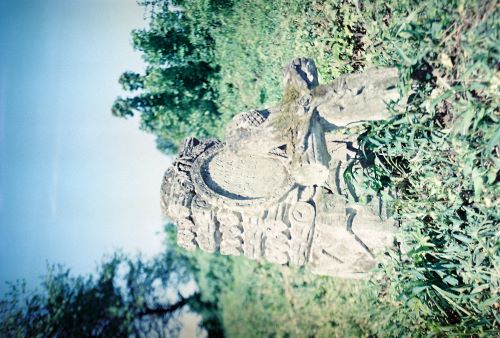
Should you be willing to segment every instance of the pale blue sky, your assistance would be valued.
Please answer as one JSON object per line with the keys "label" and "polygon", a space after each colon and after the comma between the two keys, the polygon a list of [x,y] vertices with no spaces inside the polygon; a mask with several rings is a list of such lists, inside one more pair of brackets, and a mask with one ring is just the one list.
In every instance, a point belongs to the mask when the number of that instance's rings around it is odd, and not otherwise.
{"label": "pale blue sky", "polygon": [[6,290],[4,281],[25,277],[31,286],[39,283],[38,277],[46,270],[46,263],[63,263],[77,273],[92,272],[103,255],[119,247],[128,252],[143,251],[150,254],[160,250],[162,222],[159,204],[159,189],[162,175],[170,160],[156,150],[152,136],[139,131],[137,121],[127,121],[111,116],[110,107],[115,97],[121,93],[117,80],[122,71],[143,69],[139,54],[131,49],[129,38],[131,29],[143,26],[143,9],[132,0],[50,0],[12,1],[0,0],[0,293]]}

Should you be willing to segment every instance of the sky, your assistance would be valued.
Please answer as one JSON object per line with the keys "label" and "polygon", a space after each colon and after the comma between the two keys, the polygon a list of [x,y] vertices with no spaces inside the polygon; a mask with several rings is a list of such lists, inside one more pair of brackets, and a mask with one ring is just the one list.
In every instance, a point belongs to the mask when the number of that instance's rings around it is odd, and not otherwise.
{"label": "sky", "polygon": [[144,67],[138,52],[133,51],[130,42],[130,30],[144,26],[144,10],[133,0],[0,0],[0,295],[7,290],[5,280],[26,279],[28,286],[37,286],[48,264],[61,263],[77,274],[94,272],[101,258],[117,249],[134,254],[140,252],[150,256],[161,250],[163,222],[159,202],[159,192],[162,175],[172,160],[155,149],[153,136],[139,130],[137,120],[124,120],[111,115],[110,108],[117,95],[123,94],[117,80],[124,70],[142,71]]}

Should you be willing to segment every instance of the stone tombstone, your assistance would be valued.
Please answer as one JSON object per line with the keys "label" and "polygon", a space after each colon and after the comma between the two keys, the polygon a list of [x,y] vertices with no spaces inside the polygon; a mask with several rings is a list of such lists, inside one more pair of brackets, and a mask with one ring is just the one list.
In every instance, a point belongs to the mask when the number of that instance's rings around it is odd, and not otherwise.
{"label": "stone tombstone", "polygon": [[166,215],[177,224],[177,244],[188,250],[199,248],[208,252],[219,252],[225,255],[243,255],[251,259],[263,259],[278,264],[307,265],[313,273],[348,278],[362,278],[376,263],[375,256],[393,244],[394,222],[388,216],[384,205],[379,198],[373,198],[369,204],[358,205],[355,191],[342,179],[344,170],[357,153],[355,138],[343,136],[342,129],[357,122],[387,118],[386,102],[400,98],[397,89],[398,73],[396,69],[380,69],[344,76],[327,85],[319,86],[317,70],[313,60],[301,58],[295,60],[284,69],[284,98],[281,107],[244,112],[234,117],[227,127],[226,143],[215,139],[199,140],[193,137],[185,140],[174,163],[165,173],[161,189],[162,206]]}

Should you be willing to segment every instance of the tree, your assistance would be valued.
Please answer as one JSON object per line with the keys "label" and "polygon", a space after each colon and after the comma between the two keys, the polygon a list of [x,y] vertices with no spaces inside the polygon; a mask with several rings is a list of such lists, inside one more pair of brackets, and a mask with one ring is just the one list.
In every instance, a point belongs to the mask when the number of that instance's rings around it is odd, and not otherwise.
{"label": "tree", "polygon": [[119,80],[124,90],[133,94],[128,97],[118,97],[112,107],[113,115],[126,118],[131,117],[137,112],[140,116],[142,129],[157,136],[159,149],[171,154],[186,136],[196,136],[200,137],[217,134],[220,130],[219,113],[216,103],[217,93],[214,83],[218,77],[219,66],[214,65],[213,48],[213,40],[207,30],[198,26],[178,7],[172,8],[167,1],[146,1],[143,6],[152,5],[149,20],[149,28],[132,30],[132,46],[142,53],[143,58],[148,65],[144,74],[127,71],[122,74]]}
{"label": "tree", "polygon": [[148,261],[138,258],[132,259],[118,253],[103,261],[96,276],[72,276],[69,270],[59,266],[50,266],[43,282],[41,291],[26,291],[25,284],[12,285],[11,289],[5,298],[0,300],[0,337],[146,337],[154,334],[159,337],[174,337],[178,335],[181,327],[179,316],[186,311],[198,313],[201,317],[200,326],[205,328],[209,337],[222,337],[223,333],[216,304],[206,301],[199,291],[188,293],[181,291],[181,287],[194,278],[193,272],[195,268],[191,258],[182,254],[180,250],[172,249]]}

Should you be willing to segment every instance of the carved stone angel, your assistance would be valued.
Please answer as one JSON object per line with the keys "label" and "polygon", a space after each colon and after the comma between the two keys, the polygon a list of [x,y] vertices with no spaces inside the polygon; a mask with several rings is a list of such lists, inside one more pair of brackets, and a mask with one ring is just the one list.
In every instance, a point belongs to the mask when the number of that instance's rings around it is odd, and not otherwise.
{"label": "carved stone angel", "polygon": [[166,171],[162,186],[162,204],[166,214],[178,225],[178,245],[190,250],[199,247],[206,251],[234,255],[242,254],[252,259],[263,259],[280,264],[308,265],[314,273],[352,278],[363,277],[375,263],[375,255],[392,244],[394,227],[392,221],[388,220],[383,203],[377,198],[368,206],[348,202],[352,192],[340,178],[342,172],[355,153],[355,139],[339,135],[338,131],[352,123],[387,118],[386,102],[400,98],[397,89],[398,73],[396,69],[373,70],[340,78],[328,85],[319,86],[316,66],[311,59],[299,58],[286,67],[284,77],[284,97],[282,105],[278,107],[241,113],[228,124],[225,143],[213,139],[202,141],[192,138],[185,141],[173,166]]}

